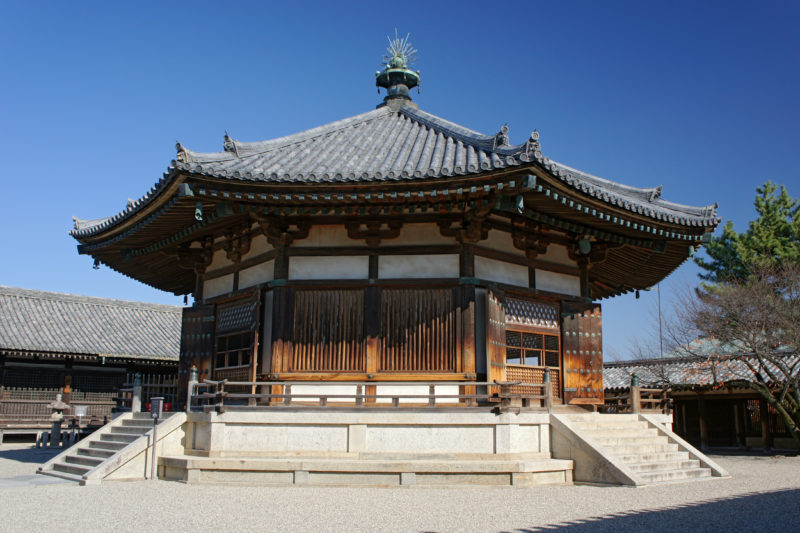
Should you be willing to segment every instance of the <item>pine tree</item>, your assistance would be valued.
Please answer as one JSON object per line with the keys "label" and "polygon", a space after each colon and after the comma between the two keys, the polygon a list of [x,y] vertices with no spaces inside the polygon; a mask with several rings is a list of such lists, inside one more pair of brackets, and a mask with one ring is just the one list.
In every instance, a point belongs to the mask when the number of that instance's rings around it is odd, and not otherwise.
{"label": "pine tree", "polygon": [[784,186],[780,186],[780,193],[776,195],[778,187],[770,181],[756,189],[757,195],[754,203],[758,217],[750,222],[747,232],[737,233],[734,229],[732,221],[728,221],[723,228],[722,235],[713,238],[704,250],[708,258],[696,256],[694,260],[706,272],[700,274],[700,278],[713,284],[748,279],[752,265],[777,264],[787,262],[800,263],[800,200],[791,197]]}

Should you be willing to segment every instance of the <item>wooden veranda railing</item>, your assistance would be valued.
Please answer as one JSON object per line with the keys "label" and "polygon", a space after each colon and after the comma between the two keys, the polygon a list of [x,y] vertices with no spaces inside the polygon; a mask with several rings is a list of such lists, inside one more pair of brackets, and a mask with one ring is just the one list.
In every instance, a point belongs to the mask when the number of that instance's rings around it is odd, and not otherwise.
{"label": "wooden veranda railing", "polygon": [[[472,407],[494,405],[499,412],[515,412],[532,409],[545,409],[551,413],[553,402],[552,383],[548,383],[498,382],[388,382],[274,381],[252,382],[222,380],[218,381],[205,380],[201,383],[189,382],[188,410],[225,412],[229,410],[276,409],[289,407],[298,408],[413,408]],[[312,392],[294,392],[293,388],[310,387],[318,388]],[[428,392],[404,391],[398,389],[418,389],[425,386]],[[456,385],[459,392],[455,394],[441,388],[451,389]],[[336,387],[337,391],[325,392],[325,387]],[[380,388],[391,388],[389,393],[380,393]],[[343,392],[342,388],[352,388],[352,392]]]}
{"label": "wooden veranda railing", "polygon": [[606,392],[605,397],[603,411],[607,413],[625,413],[658,412],[669,414],[671,410],[671,405],[669,395],[671,388],[643,388],[634,386],[630,388],[628,392]]}

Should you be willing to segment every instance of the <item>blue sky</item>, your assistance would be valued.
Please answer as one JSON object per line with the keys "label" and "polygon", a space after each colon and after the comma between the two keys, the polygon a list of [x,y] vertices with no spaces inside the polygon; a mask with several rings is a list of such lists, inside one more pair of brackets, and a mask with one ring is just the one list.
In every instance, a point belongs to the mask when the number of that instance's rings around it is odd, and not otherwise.
{"label": "blue sky", "polygon": [[[512,144],[523,142],[536,128],[546,156],[590,173],[636,186],[663,185],[665,199],[699,206],[719,202],[719,214],[742,231],[753,215],[754,188],[768,179],[788,186],[791,195],[800,196],[797,156],[800,137],[800,5],[796,2],[576,2],[446,2],[278,3],[144,2],[5,2],[0,4],[0,166],[1,284],[119,298],[180,304],[182,299],[152,289],[105,268],[92,270],[90,257],[79,256],[69,235],[72,217],[105,217],[123,209],[128,198],[139,198],[156,182],[174,157],[176,139],[195,151],[220,151],[224,132],[247,142],[289,134],[372,109],[381,100],[373,83],[389,33],[410,33],[422,75],[421,94],[412,97],[425,110],[487,134],[508,122]],[[606,357],[627,357],[630,337],[648,332],[657,296],[654,292],[603,301]],[[696,283],[696,267],[687,263],[661,285],[666,310],[675,291]]]}

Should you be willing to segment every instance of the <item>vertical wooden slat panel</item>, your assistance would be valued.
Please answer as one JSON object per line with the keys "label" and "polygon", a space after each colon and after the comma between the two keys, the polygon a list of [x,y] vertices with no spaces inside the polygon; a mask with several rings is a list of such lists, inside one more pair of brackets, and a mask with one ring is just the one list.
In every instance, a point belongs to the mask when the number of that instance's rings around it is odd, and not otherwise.
{"label": "vertical wooden slat panel", "polygon": [[438,371],[453,372],[458,371],[457,341],[455,337],[457,330],[454,326],[456,311],[456,302],[453,289],[384,289],[382,293],[380,309],[380,338],[382,342],[380,346],[379,370],[387,372],[401,371],[412,372]]}
{"label": "vertical wooden slat panel", "polygon": [[363,347],[365,340],[363,307],[364,303],[363,290],[297,290],[293,307],[292,344],[289,369],[298,372],[315,371],[366,372],[365,351]]}

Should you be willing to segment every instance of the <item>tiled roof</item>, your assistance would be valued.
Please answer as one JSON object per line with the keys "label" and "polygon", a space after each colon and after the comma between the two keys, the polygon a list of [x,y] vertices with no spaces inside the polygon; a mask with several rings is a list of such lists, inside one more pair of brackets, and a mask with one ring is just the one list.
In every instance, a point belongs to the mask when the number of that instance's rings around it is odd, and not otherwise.
{"label": "tiled roof", "polygon": [[195,152],[178,145],[178,155],[163,178],[141,199],[129,202],[125,210],[113,217],[90,221],[76,219],[72,236],[84,237],[96,234],[135,213],[161,191],[178,171],[209,177],[247,182],[281,184],[330,184],[394,182],[409,182],[479,174],[536,163],[571,188],[625,210],[658,220],[687,226],[712,227],[719,222],[715,206],[693,207],[661,200],[661,187],[640,188],[624,185],[579,171],[543,156],[536,132],[522,145],[508,145],[507,128],[495,135],[484,135],[418,109],[410,104],[396,110],[386,106],[352,117],[285,137],[259,142],[242,142],[225,137],[223,151],[210,153]]}
{"label": "tiled roof", "polygon": [[[605,389],[625,389],[630,387],[632,373],[636,373],[641,387],[654,388],[670,386],[705,386],[737,380],[747,379],[752,373],[741,359],[747,357],[758,367],[752,356],[742,355],[741,356],[681,357],[664,357],[666,358],[615,362],[604,364],[603,381]],[[788,366],[794,365],[796,372],[800,372],[800,356],[789,353],[778,354]]]}
{"label": "tiled roof", "polygon": [[181,307],[91,297],[0,286],[0,351],[22,351],[30,353],[51,353],[97,355],[109,357],[169,360],[177,361],[179,357],[181,318]]}

